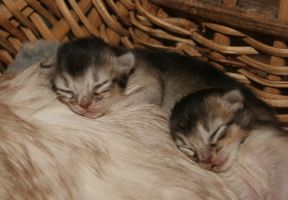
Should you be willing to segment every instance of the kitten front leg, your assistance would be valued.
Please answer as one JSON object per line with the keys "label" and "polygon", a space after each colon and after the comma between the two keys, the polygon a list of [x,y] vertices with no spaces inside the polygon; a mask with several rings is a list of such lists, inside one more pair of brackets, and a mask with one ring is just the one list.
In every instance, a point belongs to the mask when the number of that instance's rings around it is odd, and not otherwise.
{"label": "kitten front leg", "polygon": [[111,105],[110,111],[129,106],[133,105],[146,104],[150,104],[161,105],[162,95],[161,88],[159,84],[155,81],[155,84],[147,85],[148,86],[143,85],[139,87],[137,86],[133,86],[129,88],[126,91],[124,95],[113,97],[113,98],[112,102],[116,102]]}
{"label": "kitten front leg", "polygon": [[123,95],[121,95],[120,99],[117,99],[117,107],[124,107],[132,105],[145,104],[150,104],[161,105],[162,97],[162,89],[160,81],[156,76],[153,76],[147,75],[147,72],[138,70],[140,71],[136,72],[134,76],[130,77],[126,88]]}

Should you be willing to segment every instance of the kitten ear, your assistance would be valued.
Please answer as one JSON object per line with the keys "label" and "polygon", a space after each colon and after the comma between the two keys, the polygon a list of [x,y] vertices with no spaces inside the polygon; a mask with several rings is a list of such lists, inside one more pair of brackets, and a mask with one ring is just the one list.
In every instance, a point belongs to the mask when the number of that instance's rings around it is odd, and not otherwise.
{"label": "kitten ear", "polygon": [[223,95],[223,99],[229,103],[231,105],[231,109],[235,111],[236,111],[243,108],[244,104],[244,98],[240,91],[236,89],[234,90],[232,90]]}
{"label": "kitten ear", "polygon": [[125,72],[129,72],[134,67],[135,63],[135,57],[133,53],[132,52],[128,52],[118,57],[117,60],[121,68],[122,68],[121,71]]}

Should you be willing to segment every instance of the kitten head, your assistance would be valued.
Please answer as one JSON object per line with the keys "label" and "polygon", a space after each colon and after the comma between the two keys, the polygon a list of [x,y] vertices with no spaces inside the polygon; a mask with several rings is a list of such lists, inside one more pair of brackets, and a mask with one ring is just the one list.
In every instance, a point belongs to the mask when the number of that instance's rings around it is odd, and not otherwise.
{"label": "kitten head", "polygon": [[112,47],[105,43],[101,40],[96,38],[80,38],[73,41],[62,44],[57,52],[54,75],[52,79],[54,89],[60,100],[65,103],[76,113],[89,118],[97,118],[104,114],[116,100],[118,96],[123,95],[128,77],[134,66],[135,59],[133,54],[129,51],[123,52],[123,50]]}
{"label": "kitten head", "polygon": [[246,134],[245,132],[241,130],[237,122],[244,108],[244,99],[241,93],[237,90],[233,90],[228,92],[224,92],[216,89],[207,89],[187,96],[177,103],[173,109],[170,120],[170,126],[172,135],[179,149],[203,167],[215,171],[223,171],[230,167],[237,154],[240,145]]}

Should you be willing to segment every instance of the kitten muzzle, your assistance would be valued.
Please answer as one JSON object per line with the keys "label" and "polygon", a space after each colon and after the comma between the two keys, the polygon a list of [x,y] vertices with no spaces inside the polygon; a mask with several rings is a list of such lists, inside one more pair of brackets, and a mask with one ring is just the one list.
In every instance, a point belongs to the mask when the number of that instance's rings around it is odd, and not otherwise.
{"label": "kitten muzzle", "polygon": [[92,103],[92,102],[91,98],[87,97],[83,97],[83,99],[82,97],[79,103],[79,106],[84,109],[87,110],[90,106]]}
{"label": "kitten muzzle", "polygon": [[205,148],[199,151],[199,154],[197,156],[200,162],[203,163],[210,163],[215,153],[216,152],[212,149],[214,148],[207,147],[209,148]]}
{"label": "kitten muzzle", "polygon": [[222,169],[225,164],[227,160],[227,158],[223,157],[219,157],[215,151],[211,150],[211,151],[204,152],[200,152],[202,153],[198,155],[198,163],[201,167],[205,169],[210,170],[217,172],[223,171],[222,170]]}

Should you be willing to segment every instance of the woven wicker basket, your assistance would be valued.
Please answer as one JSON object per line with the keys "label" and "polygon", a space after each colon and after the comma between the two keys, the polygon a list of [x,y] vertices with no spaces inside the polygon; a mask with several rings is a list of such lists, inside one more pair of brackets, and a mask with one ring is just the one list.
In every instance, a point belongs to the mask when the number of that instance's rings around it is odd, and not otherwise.
{"label": "woven wicker basket", "polygon": [[[0,4],[0,48],[0,68],[5,69],[11,63],[24,41],[34,41],[41,38],[51,41],[59,40],[65,41],[75,37],[81,37],[89,35],[95,35],[114,45],[123,45],[130,48],[146,46],[174,51],[202,58],[208,61],[231,76],[248,85],[262,98],[276,109],[282,122],[288,122],[288,95],[287,91],[288,85],[288,66],[286,66],[288,54],[288,50],[285,44],[285,37],[281,40],[274,37],[268,37],[262,34],[247,33],[225,26],[190,16],[179,15],[172,11],[146,0],[45,0],[2,0]],[[288,22],[288,0],[281,0],[278,16],[281,22]],[[236,5],[237,1],[225,0],[223,4],[231,7],[231,1]],[[161,4],[161,0],[155,0],[156,2]]]}

